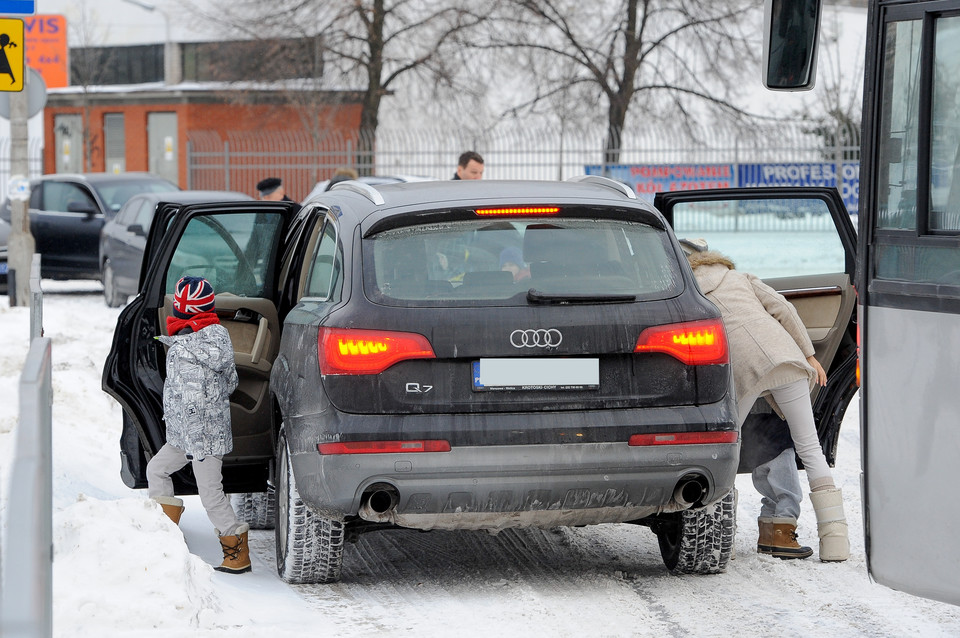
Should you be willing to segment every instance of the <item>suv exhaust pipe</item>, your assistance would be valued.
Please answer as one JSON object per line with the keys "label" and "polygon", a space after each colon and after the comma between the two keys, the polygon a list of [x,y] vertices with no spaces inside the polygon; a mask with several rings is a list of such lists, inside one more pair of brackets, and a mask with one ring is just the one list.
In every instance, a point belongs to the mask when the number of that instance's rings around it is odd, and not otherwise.
{"label": "suv exhaust pipe", "polygon": [[707,492],[708,488],[708,484],[707,480],[704,476],[697,474],[690,474],[682,477],[675,487],[673,494],[673,498],[678,504],[684,508],[688,508],[700,501]]}
{"label": "suv exhaust pipe", "polygon": [[394,486],[384,483],[379,483],[373,485],[364,492],[358,514],[362,519],[373,522],[392,522],[394,515],[394,511],[400,500],[399,493]]}

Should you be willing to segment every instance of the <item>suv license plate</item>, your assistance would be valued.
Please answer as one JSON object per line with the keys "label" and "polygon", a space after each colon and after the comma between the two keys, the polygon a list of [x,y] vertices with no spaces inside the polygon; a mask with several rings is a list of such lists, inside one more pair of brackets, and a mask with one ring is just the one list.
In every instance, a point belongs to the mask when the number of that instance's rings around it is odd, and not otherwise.
{"label": "suv license plate", "polygon": [[473,362],[473,390],[478,391],[505,390],[586,390],[599,388],[599,360],[595,358],[556,358],[486,358]]}

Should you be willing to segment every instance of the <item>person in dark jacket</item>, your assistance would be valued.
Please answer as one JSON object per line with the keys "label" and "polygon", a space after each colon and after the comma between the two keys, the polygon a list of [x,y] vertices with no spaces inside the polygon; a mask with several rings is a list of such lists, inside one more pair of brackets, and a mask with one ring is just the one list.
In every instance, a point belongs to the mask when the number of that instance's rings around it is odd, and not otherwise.
{"label": "person in dark jacket", "polygon": [[268,177],[257,183],[256,187],[260,200],[269,201],[294,201],[286,195],[286,191],[281,179],[277,177]]}
{"label": "person in dark jacket", "polygon": [[184,509],[182,500],[175,497],[171,474],[191,463],[201,502],[220,539],[225,560],[216,570],[229,573],[243,573],[251,570],[247,540],[249,525],[238,520],[222,485],[222,458],[233,449],[230,409],[230,396],[239,383],[229,334],[215,313],[215,295],[212,285],[204,278],[186,276],[177,281],[173,303],[173,315],[167,318],[167,336],[155,337],[168,348],[166,356],[166,378],[163,389],[164,420],[166,424],[166,443],[147,464],[148,494],[159,503],[166,514],[177,524]]}
{"label": "person in dark jacket", "polygon": [[484,170],[484,160],[480,154],[474,151],[466,151],[460,155],[453,180],[477,180],[482,179]]}
{"label": "person in dark jacket", "polygon": [[[717,252],[708,250],[687,255],[700,289],[720,310],[730,346],[730,355],[737,395],[740,424],[744,422],[754,402],[762,395],[787,423],[795,449],[805,468],[810,489],[810,497],[816,514],[820,544],[819,554],[821,561],[845,561],[849,556],[848,533],[840,489],[836,487],[818,439],[809,392],[815,383],[826,385],[826,373],[814,355],[814,347],[796,310],[782,295],[753,275],[735,270],[732,260]],[[792,498],[788,491],[771,490],[771,467],[768,463],[766,477],[754,472],[754,484],[766,498],[758,521],[760,533],[758,552],[785,558],[803,558],[813,552],[796,544],[796,516],[777,516],[769,512],[780,500]],[[782,468],[785,463],[794,464],[792,450],[787,450],[771,463]],[[799,510],[799,493],[795,497],[797,514]]]}

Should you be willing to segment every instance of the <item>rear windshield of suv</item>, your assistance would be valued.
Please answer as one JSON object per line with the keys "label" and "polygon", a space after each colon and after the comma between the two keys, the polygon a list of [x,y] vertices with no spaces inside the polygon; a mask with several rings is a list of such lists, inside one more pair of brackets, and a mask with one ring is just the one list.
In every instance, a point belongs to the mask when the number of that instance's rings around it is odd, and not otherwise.
{"label": "rear windshield of suv", "polygon": [[622,220],[542,217],[494,221],[476,220],[423,224],[387,230],[363,240],[364,286],[367,297],[380,304],[405,306],[522,305],[528,304],[528,293],[555,298],[586,296],[644,300],[671,298],[683,289],[676,255],[666,231],[641,223]]}

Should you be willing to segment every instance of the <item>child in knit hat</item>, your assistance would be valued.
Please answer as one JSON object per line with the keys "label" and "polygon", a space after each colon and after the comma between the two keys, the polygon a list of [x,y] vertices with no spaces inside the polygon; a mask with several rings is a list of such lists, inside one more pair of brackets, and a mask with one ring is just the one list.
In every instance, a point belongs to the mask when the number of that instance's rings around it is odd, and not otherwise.
{"label": "child in knit hat", "polygon": [[171,475],[191,462],[201,502],[217,531],[224,554],[224,561],[216,570],[229,573],[243,573],[251,570],[247,538],[249,525],[239,522],[222,486],[222,458],[233,448],[229,397],[238,384],[233,348],[226,328],[221,325],[215,311],[215,295],[212,285],[205,278],[184,276],[176,284],[173,305],[173,315],[167,318],[167,336],[155,337],[167,346],[166,365],[167,376],[163,387],[163,405],[166,428],[166,443],[147,464],[148,493],[174,522],[178,523],[183,510],[183,501],[175,496]]}

